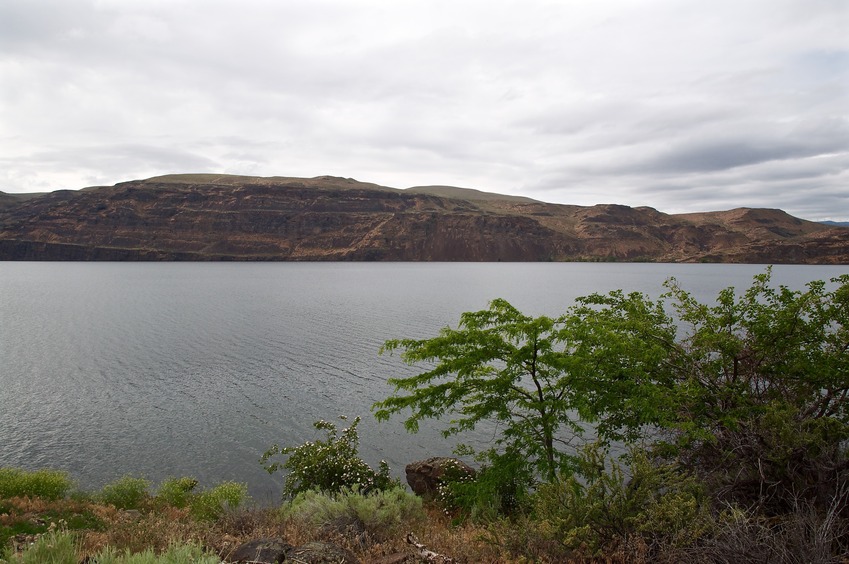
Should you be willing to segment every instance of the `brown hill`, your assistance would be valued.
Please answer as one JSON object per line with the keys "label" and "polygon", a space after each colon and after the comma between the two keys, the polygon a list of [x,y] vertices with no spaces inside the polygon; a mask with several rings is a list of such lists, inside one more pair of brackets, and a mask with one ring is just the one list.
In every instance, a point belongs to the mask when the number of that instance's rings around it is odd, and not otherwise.
{"label": "brown hill", "polygon": [[423,187],[401,190],[336,177],[298,178],[268,178],[201,174],[166,176],[102,187],[25,196],[0,193],[0,260],[310,260],[511,261],[590,260],[849,264],[849,229],[800,220],[779,210],[749,209],[672,216],[647,207],[633,208],[619,205],[573,206],[542,203],[531,199],[442,186]]}

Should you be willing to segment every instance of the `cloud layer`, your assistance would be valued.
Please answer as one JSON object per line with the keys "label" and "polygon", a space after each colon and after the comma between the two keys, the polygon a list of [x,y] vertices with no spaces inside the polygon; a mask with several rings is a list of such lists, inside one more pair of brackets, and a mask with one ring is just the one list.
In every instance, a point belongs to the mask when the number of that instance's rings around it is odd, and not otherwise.
{"label": "cloud layer", "polygon": [[702,4],[675,0],[550,0],[408,0],[404,2],[324,0],[4,0],[0,5],[0,190],[15,192],[78,188],[174,172],[221,172],[238,174],[299,176],[340,175],[397,187],[426,184],[450,184],[584,206],[604,202],[651,206],[670,213],[748,207],[777,207],[810,219],[849,220],[849,7],[833,0],[719,0]]}

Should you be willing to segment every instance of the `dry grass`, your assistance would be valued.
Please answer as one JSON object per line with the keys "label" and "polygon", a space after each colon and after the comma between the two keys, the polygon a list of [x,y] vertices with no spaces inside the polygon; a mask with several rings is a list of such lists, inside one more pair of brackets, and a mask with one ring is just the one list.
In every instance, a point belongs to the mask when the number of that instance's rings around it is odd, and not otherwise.
{"label": "dry grass", "polygon": [[[607,564],[688,561],[692,563],[731,561],[751,551],[773,555],[775,562],[796,562],[799,550],[806,551],[811,562],[844,562],[833,551],[836,543],[846,547],[847,521],[839,519],[827,522],[815,513],[800,511],[778,527],[742,513],[716,537],[689,551],[651,551],[639,537],[608,547],[604,557],[582,557],[579,551],[569,552],[541,522],[527,519],[480,524],[468,522],[457,524],[437,507],[425,506],[425,519],[404,523],[401,530],[411,532],[429,549],[452,558],[458,563],[603,563]],[[415,549],[406,543],[406,533],[377,538],[361,530],[341,532],[330,527],[317,527],[296,519],[283,517],[279,508],[251,508],[228,511],[213,522],[194,519],[188,509],[152,505],[141,511],[127,511],[89,501],[67,499],[54,501],[24,498],[0,500],[0,531],[20,522],[46,524],[45,529],[67,528],[75,533],[79,559],[93,556],[108,546],[121,551],[140,552],[149,548],[160,554],[173,543],[196,543],[225,559],[240,544],[259,538],[278,538],[294,546],[316,541],[331,542],[350,550],[363,562],[368,563],[396,553],[415,554]],[[50,525],[57,515],[87,517],[74,527],[63,522]],[[26,543],[9,540],[16,546],[25,546],[34,536],[28,534]],[[819,549],[815,559],[814,548]]]}
{"label": "dry grass", "polygon": [[[315,541],[332,542],[350,550],[365,563],[396,553],[414,554],[414,550],[406,541],[406,534],[380,540],[368,534],[345,533],[326,528],[310,526],[299,520],[283,518],[277,508],[254,508],[233,510],[213,522],[193,520],[188,510],[169,507],[148,508],[142,511],[127,511],[89,501],[58,500],[52,501],[23,498],[2,501],[6,510],[0,514],[0,527],[7,526],[14,520],[43,521],[56,514],[83,514],[91,516],[92,527],[67,527],[75,533],[80,559],[93,556],[107,547],[135,552],[151,549],[158,553],[175,543],[196,542],[224,558],[242,543],[259,538],[280,538],[293,546]],[[561,557],[542,541],[536,540],[520,527],[503,524],[486,527],[470,523],[452,525],[451,519],[436,507],[427,507],[425,518],[409,524],[409,530],[429,549],[453,558],[458,562],[563,562]]]}

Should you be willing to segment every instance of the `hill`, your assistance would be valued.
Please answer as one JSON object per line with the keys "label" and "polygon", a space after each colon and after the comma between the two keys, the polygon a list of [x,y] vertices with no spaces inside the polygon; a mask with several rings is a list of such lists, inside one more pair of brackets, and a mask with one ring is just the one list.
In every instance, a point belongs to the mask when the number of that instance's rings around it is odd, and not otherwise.
{"label": "hill", "polygon": [[652,208],[604,204],[589,207],[543,203],[532,199],[443,186],[417,187],[403,190],[337,177],[297,178],[192,174],[164,176],[75,191],[64,190],[38,195],[0,194],[0,260],[323,260],[396,261],[530,261],[607,260],[627,261],[849,264],[849,228],[805,221],[773,209],[747,209],[679,215],[664,214]]}

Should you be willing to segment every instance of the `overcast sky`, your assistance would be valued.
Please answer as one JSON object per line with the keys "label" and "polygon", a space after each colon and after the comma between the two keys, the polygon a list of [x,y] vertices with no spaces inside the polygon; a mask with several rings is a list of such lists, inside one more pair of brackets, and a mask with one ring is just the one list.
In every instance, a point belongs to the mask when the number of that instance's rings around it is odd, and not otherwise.
{"label": "overcast sky", "polygon": [[846,0],[369,0],[0,0],[0,191],[29,192],[100,185],[170,173],[199,172],[313,177],[328,174],[402,188],[418,185],[454,185],[569,204],[615,203],[651,206],[668,213],[771,206],[808,219],[849,220],[849,4]]}

